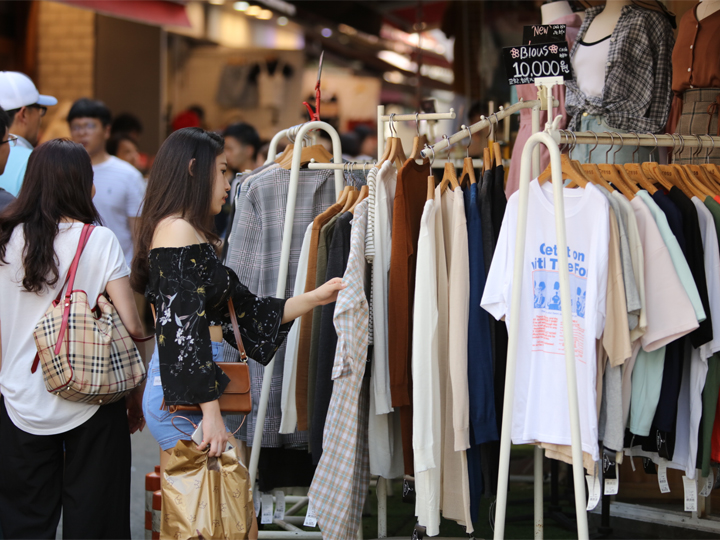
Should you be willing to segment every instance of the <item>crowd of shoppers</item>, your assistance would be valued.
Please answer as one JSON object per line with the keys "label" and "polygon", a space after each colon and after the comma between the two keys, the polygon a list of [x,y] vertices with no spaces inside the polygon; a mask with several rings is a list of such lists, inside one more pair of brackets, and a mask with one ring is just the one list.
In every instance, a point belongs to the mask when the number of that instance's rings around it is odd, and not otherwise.
{"label": "crowd of shoppers", "polygon": [[[174,131],[160,147],[146,181],[134,165],[142,125],[127,116],[113,123],[110,110],[99,100],[79,99],[66,116],[72,140],[53,139],[34,148],[46,108],[57,103],[54,97],[40,95],[31,80],[20,73],[0,72],[0,331],[0,512],[0,538],[54,538],[61,514],[65,538],[130,538],[130,500],[131,434],[147,425],[160,446],[160,462],[163,469],[176,442],[187,437],[173,426],[174,406],[199,404],[201,412],[188,417],[202,423],[204,439],[198,448],[220,457],[229,437],[218,401],[229,380],[217,365],[223,339],[235,345],[230,323],[230,309],[235,309],[244,345],[251,358],[268,361],[285,338],[294,319],[318,306],[333,302],[344,285],[338,277],[308,293],[288,299],[255,297],[218,258],[222,243],[213,222],[228,200],[230,172],[256,168],[261,140],[249,124],[230,125],[222,136],[199,127],[184,127]],[[66,285],[66,280],[85,224],[95,225],[78,263],[74,289],[85,291],[91,305],[103,292],[111,299],[129,336],[138,343],[146,339],[136,300],[142,295],[156,313],[154,355],[144,360],[149,377],[123,400],[101,406],[67,400],[47,390],[42,370],[30,370],[37,352],[34,334],[37,325]]]}

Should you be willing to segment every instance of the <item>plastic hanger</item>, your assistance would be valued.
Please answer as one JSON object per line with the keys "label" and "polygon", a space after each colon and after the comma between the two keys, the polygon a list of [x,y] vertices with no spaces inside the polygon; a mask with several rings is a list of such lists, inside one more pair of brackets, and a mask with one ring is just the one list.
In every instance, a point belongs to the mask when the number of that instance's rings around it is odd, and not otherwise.
{"label": "plastic hanger", "polygon": [[462,125],[460,130],[466,130],[468,134],[468,143],[466,147],[466,156],[463,160],[463,168],[459,181],[460,187],[465,187],[466,180],[469,180],[470,184],[476,184],[477,182],[474,170],[472,157],[471,159],[469,155],[469,148],[472,142],[472,134],[468,126]]}
{"label": "plastic hanger", "polygon": [[611,145],[606,152],[606,163],[598,165],[598,168],[603,177],[619,190],[628,200],[632,200],[634,198],[635,194],[622,177],[615,166],[615,154],[625,145],[621,135],[617,133],[620,137],[621,143],[613,154],[613,163],[611,164],[607,163],[609,160],[608,155],[614,146],[614,134],[611,132],[602,132],[608,134],[611,138]]}
{"label": "plastic hanger", "polygon": [[419,129],[418,117],[419,113],[415,112],[416,135],[413,140],[413,145],[412,150],[408,158],[414,160],[423,159],[423,162],[427,161],[420,155],[421,149],[429,142],[426,136],[420,134]]}
{"label": "plastic hanger", "polygon": [[429,171],[427,191],[427,200],[434,200],[435,194],[435,180],[434,176],[432,172],[432,165],[434,162],[434,149],[426,144],[425,148],[432,151],[432,158],[429,158],[428,162],[429,164]]}
{"label": "plastic hanger", "polygon": [[[561,154],[561,169],[563,180],[567,179],[571,180],[567,187],[576,186],[584,187],[587,185],[588,181],[584,174],[580,173],[575,167],[567,154]],[[551,165],[548,165],[538,178],[538,183],[541,185],[552,178]],[[566,137],[570,137],[567,134]]]}

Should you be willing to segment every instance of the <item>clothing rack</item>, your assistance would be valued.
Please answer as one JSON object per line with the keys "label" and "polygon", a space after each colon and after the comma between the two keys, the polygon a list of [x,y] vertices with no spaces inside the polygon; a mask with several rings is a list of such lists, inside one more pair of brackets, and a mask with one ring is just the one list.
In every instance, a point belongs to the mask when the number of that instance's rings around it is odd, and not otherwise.
{"label": "clothing rack", "polygon": [[[561,165],[557,133],[557,125],[561,117],[557,117],[551,126],[548,122],[545,132],[533,134],[528,140],[521,156],[518,222],[510,313],[519,313],[524,265],[524,254],[527,224],[529,189],[531,178],[531,158],[536,146],[543,143],[549,150],[552,169],[556,230],[559,260],[559,276],[563,330],[563,344],[574,342],[570,290]],[[510,322],[501,439],[497,501],[494,536],[495,540],[502,540],[504,536],[509,475],[511,437],[519,330],[519,317],[511,317]],[[585,507],[585,487],[582,454],[574,347],[564,346],[571,433],[576,514],[579,540],[587,540],[589,536],[587,514]],[[535,458],[536,485],[535,496],[536,520],[538,505],[542,508],[542,498],[538,499],[537,480],[538,468],[536,447]],[[539,533],[536,526],[536,538]]]}
{"label": "clothing rack", "polygon": [[[397,121],[413,121],[417,122],[420,120],[432,121],[445,120],[455,120],[456,114],[452,108],[446,113],[425,113],[395,114],[385,115],[385,105],[378,105],[377,110],[377,129],[378,151],[378,160],[380,160],[384,152],[385,136],[385,123],[389,121],[393,132],[392,122]],[[423,153],[423,157],[426,157]]]}
{"label": "clothing rack", "polygon": [[[301,152],[294,152],[292,162],[284,226],[278,279],[276,293],[276,298],[284,298],[289,266],[290,247],[292,236],[301,159]],[[265,419],[274,367],[274,357],[264,368],[263,381],[249,465],[250,485],[254,488],[256,478]],[[268,163],[274,160],[278,141],[285,136],[303,140],[310,130],[324,130],[331,136],[333,151],[333,159],[336,164],[342,164],[342,152],[340,139],[338,133],[330,124],[320,121],[313,121],[283,130],[273,137],[268,154]],[[277,539],[296,538],[321,539],[323,534],[316,532],[306,532],[286,521],[274,520],[275,524],[282,527],[285,531],[259,531],[259,538]],[[335,184],[336,196],[339,197],[344,187],[343,169],[335,170]],[[304,497],[305,501],[297,502],[292,509],[299,510],[309,499]]]}
{"label": "clothing rack", "polygon": [[[550,133],[556,143],[570,146],[579,144],[606,145],[637,147],[701,148],[706,148],[712,151],[720,142],[720,137],[709,135],[696,135],[633,133],[603,132],[596,133],[592,131],[574,132],[556,130]],[[637,504],[617,502],[602,505],[603,518],[615,517],[696,530],[704,532],[720,533],[720,522],[715,519],[708,519],[709,500],[698,493],[698,511],[694,511],[689,518],[686,512],[670,511]],[[698,151],[698,159],[704,159],[702,152]],[[697,479],[702,478],[698,472]],[[573,455],[573,463],[577,459]],[[594,513],[600,513],[597,508]],[[521,187],[523,177],[521,173]],[[607,496],[603,495],[603,502]]]}

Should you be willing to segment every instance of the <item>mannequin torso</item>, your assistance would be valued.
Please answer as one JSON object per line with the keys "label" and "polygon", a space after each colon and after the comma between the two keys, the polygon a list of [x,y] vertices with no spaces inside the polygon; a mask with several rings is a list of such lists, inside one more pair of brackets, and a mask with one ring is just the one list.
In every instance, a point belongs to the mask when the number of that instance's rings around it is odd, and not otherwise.
{"label": "mannequin torso", "polygon": [[573,12],[568,1],[560,1],[547,4],[541,5],[541,19],[543,25],[551,24],[552,22],[565,16],[572,15]]}
{"label": "mannequin torso", "polygon": [[590,43],[598,41],[613,33],[622,12],[622,8],[627,5],[631,4],[631,0],[608,0],[602,12],[597,15],[591,23],[582,39],[585,42]]}
{"label": "mannequin torso", "polygon": [[696,16],[697,14],[697,20],[701,21],[710,15],[714,13],[720,9],[720,0],[700,0],[700,3],[697,7]]}

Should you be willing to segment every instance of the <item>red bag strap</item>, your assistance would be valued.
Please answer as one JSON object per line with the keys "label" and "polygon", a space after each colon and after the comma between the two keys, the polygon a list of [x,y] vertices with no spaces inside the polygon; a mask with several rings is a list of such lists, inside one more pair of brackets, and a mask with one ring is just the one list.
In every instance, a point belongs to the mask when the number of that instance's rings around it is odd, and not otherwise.
{"label": "red bag strap", "polygon": [[[65,282],[58,294],[55,301],[56,304],[60,302],[63,296],[63,289],[65,289],[65,304],[62,322],[55,348],[55,354],[59,354],[64,339],[64,335],[68,324],[70,309],[70,299],[72,292],[79,262],[81,256],[92,232],[94,226],[90,224],[84,224],[80,237],[77,250],[72,262]],[[36,372],[39,362],[39,354],[36,354],[31,369],[32,374]]]}

